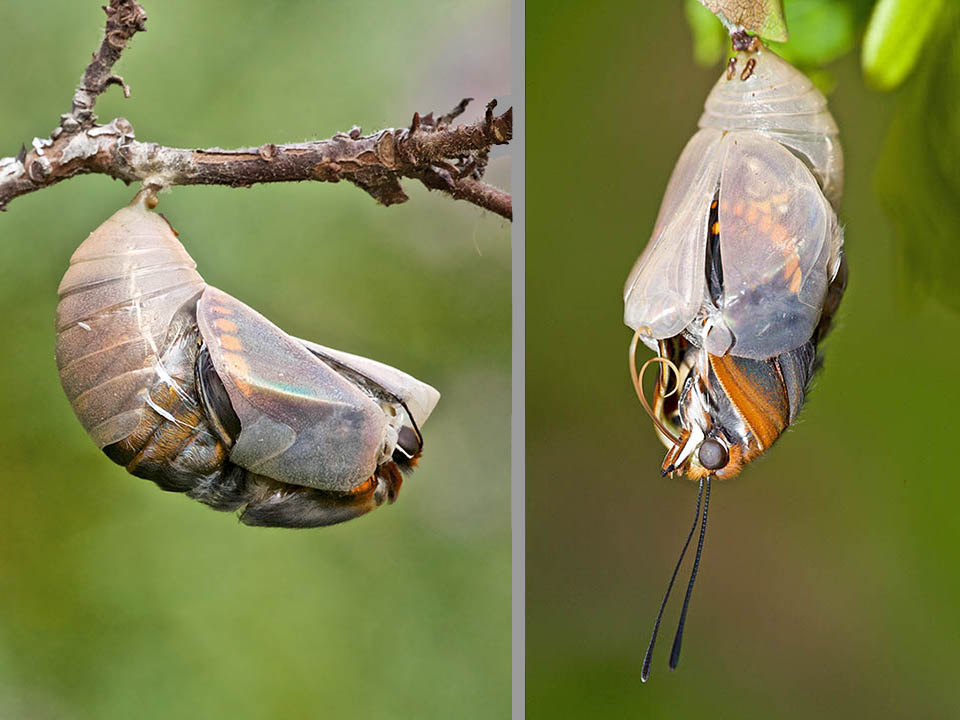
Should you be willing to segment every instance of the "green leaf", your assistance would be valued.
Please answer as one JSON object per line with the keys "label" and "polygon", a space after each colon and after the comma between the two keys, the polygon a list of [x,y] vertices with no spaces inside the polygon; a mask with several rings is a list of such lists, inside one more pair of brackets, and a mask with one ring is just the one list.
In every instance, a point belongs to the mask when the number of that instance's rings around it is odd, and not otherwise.
{"label": "green leaf", "polygon": [[767,40],[785,42],[789,36],[783,10],[782,0],[699,0],[705,7],[720,18],[727,28],[741,27]]}
{"label": "green leaf", "polygon": [[697,63],[704,66],[714,66],[722,60],[726,52],[729,42],[727,33],[719,20],[697,0],[686,0],[684,9],[687,21],[693,37],[693,44],[694,58]]}
{"label": "green leaf", "polygon": [[928,38],[935,27],[937,18],[943,6],[942,0],[877,0],[863,41],[862,64],[866,79],[874,87],[881,90],[891,90],[900,85],[913,69]]}
{"label": "green leaf", "polygon": [[960,312],[960,285],[957,274],[960,263],[960,245],[957,241],[957,230],[960,226],[960,125],[960,48],[955,39],[960,31],[960,7],[952,6],[937,25],[915,74],[898,99],[898,107],[882,149],[877,171],[877,191],[895,229],[902,270],[913,286],[951,308]]}
{"label": "green leaf", "polygon": [[770,43],[771,48],[789,62],[800,67],[816,67],[824,65],[849,52],[855,45],[857,33],[856,28],[855,10],[847,0],[787,0],[786,10],[790,23],[791,35],[789,44]]}

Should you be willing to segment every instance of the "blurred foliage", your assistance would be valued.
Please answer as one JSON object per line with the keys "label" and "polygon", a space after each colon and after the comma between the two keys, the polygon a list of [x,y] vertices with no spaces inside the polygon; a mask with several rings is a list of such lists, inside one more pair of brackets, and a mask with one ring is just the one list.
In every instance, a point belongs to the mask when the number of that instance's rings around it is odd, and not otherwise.
{"label": "blurred foliage", "polygon": [[942,0],[877,0],[863,39],[862,63],[867,81],[879,90],[890,90],[898,87],[914,68],[926,43],[934,31],[949,24],[938,22],[943,5]]}
{"label": "blurred foliage", "polygon": [[696,62],[704,66],[709,67],[717,64],[726,54],[730,45],[729,36],[722,23],[718,22],[714,14],[704,6],[701,0],[686,0],[684,9],[686,18],[693,36],[693,51]]}
{"label": "blurred foliage", "polygon": [[898,98],[896,110],[879,158],[877,174],[877,188],[885,208],[898,234],[904,280],[912,287],[939,300],[955,310],[960,312],[960,285],[955,274],[960,267],[960,243],[956,240],[960,221],[960,72],[960,7],[953,5],[928,40],[921,66]]}
{"label": "blurred foliage", "polygon": [[[527,184],[527,718],[731,719],[953,718],[960,704],[958,673],[960,526],[956,518],[960,487],[951,477],[958,396],[951,359],[960,349],[960,314],[896,289],[903,265],[900,247],[875,186],[877,162],[889,127],[922,67],[895,93],[876,93],[865,84],[856,46],[829,64],[836,87],[829,100],[845,150],[846,180],[842,214],[851,276],[834,331],[823,345],[824,363],[798,421],[774,448],[734,480],[714,485],[705,549],[677,672],[667,671],[670,642],[682,599],[684,576],[666,613],[650,682],[640,684],[640,666],[656,611],[694,511],[696,485],[658,475],[664,452],[632,390],[625,357],[631,333],[622,323],[622,284],[649,237],[669,174],[696,127],[705,97],[721,73],[720,62],[706,71],[692,63],[691,36],[681,3],[527,1],[527,105],[528,109]],[[938,124],[960,117],[945,77],[932,77],[925,113]],[[873,3],[846,3],[861,30]],[[919,178],[911,191],[940,198],[930,178]],[[956,169],[956,149],[938,155],[940,166]],[[932,342],[933,352],[909,352],[904,347]],[[915,227],[909,242],[926,243],[925,230]],[[907,377],[922,379],[919,392],[906,391]],[[942,253],[944,277],[959,266]],[[570,112],[571,98],[590,112]],[[785,12],[794,39],[789,0]]]}
{"label": "blurred foliage", "polygon": [[788,25],[790,32],[790,42],[769,44],[775,51],[794,65],[803,68],[816,68],[833,61],[850,51],[855,45],[857,34],[857,10],[863,4],[846,0],[786,0]]}
{"label": "blurred foliage", "polygon": [[[0,446],[6,514],[0,546],[0,718],[30,719],[360,717],[505,718],[510,708],[510,523],[509,519],[510,223],[407,182],[408,204],[384,209],[350,184],[281,184],[241,189],[190,186],[163,193],[159,209],[171,220],[207,280],[257,309],[292,334],[393,364],[436,386],[444,396],[425,428],[425,455],[395,504],[341,526],[308,531],[258,530],[128,474],[100,453],[77,422],[59,385],[53,354],[56,287],[72,252],[88,233],[133,196],[135,189],[101,176],[85,176],[15,200],[0,218],[0,295],[5,341],[0,348]],[[136,36],[116,69],[132,87],[131,99],[112,88],[97,104],[100,118],[128,117],[141,140],[188,147],[239,146],[330,136],[358,124],[366,131],[409,123],[412,112],[446,111],[465,95],[477,98],[464,119],[480,118],[487,98],[510,103],[510,6],[505,0],[437,4],[419,0],[395,6],[376,1],[263,3],[145,0],[148,32]],[[102,2],[4,2],[0,54],[7,70],[0,82],[0,154],[11,154],[54,127],[103,32]],[[509,146],[493,153],[487,179],[509,188]]]}
{"label": "blurred foliage", "polygon": [[[866,76],[879,89],[894,89],[911,71],[930,32],[937,26],[943,0],[877,0],[875,7],[872,0],[785,0],[784,6],[790,41],[779,41],[761,32],[757,33],[781,56],[807,72],[817,70],[850,52],[863,40],[863,65]],[[694,38],[694,58],[702,65],[712,65],[720,62],[726,55],[729,45],[723,25],[697,0],[687,0],[687,20]]]}

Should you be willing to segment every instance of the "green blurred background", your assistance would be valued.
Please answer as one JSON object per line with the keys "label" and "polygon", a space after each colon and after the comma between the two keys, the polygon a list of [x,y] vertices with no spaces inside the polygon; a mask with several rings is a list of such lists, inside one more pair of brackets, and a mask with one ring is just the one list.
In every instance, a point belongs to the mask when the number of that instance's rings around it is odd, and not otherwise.
{"label": "green blurred background", "polygon": [[[245,301],[293,334],[393,364],[436,386],[444,396],[426,427],[426,454],[395,505],[343,526],[311,531],[259,530],[128,475],[100,454],[79,425],[59,387],[53,353],[56,286],[76,245],[136,192],[103,176],[86,176],[14,201],[0,220],[0,299],[4,330],[0,353],[0,432],[4,510],[0,552],[0,718],[341,717],[491,718],[507,716],[510,696],[510,527],[509,516],[510,226],[507,221],[407,182],[408,204],[385,209],[348,183],[259,186],[251,189],[177,188],[161,197],[160,209],[172,222],[207,280]],[[151,0],[147,32],[136,37],[116,69],[133,88],[130,100],[111,88],[96,107],[100,118],[129,117],[139,138],[177,146],[241,146],[330,136],[358,124],[366,131],[409,123],[413,111],[448,110],[464,95],[478,98],[465,118],[475,120],[490,97],[509,104],[510,12],[508,0],[382,3]],[[100,3],[13,1],[1,8],[0,155],[9,155],[56,125],[104,28]],[[487,180],[509,188],[509,147],[492,158]]]}
{"label": "green blurred background", "polygon": [[[829,98],[847,155],[846,190],[842,211],[851,276],[836,328],[824,345],[825,362],[803,415],[774,449],[735,480],[714,486],[706,546],[677,673],[666,667],[686,575],[667,612],[648,684],[640,683],[640,666],[656,610],[693,515],[696,485],[658,476],[664,453],[631,388],[626,364],[630,331],[622,325],[622,284],[648,238],[670,170],[695,128],[706,94],[721,72],[696,66],[683,3],[532,1],[527,2],[528,210],[527,237],[527,718],[738,718],[957,717],[960,712],[959,657],[960,486],[955,479],[958,334],[957,225],[946,221],[960,209],[960,196],[947,180],[959,170],[956,67],[927,63],[893,95],[867,89],[855,49],[870,2],[825,2],[850,26],[849,41],[826,64]],[[818,24],[821,40],[834,25]]]}

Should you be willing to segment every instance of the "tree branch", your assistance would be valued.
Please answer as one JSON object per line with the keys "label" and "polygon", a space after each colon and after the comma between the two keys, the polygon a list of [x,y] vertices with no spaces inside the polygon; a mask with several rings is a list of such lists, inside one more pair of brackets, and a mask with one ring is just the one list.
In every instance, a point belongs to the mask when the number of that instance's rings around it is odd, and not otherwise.
{"label": "tree branch", "polygon": [[86,70],[82,84],[75,93],[71,112],[61,116],[61,123],[46,140],[34,139],[31,151],[23,148],[17,157],[0,158],[0,210],[5,210],[11,200],[81,174],[102,173],[129,183],[139,181],[159,189],[174,185],[208,184],[247,187],[257,183],[313,180],[324,182],[351,181],[385,206],[407,201],[399,179],[412,178],[430,188],[512,219],[511,194],[481,182],[491,146],[508,143],[512,137],[512,108],[499,115],[494,114],[495,101],[488,104],[484,118],[472,124],[453,128],[452,124],[472,99],[464,99],[450,112],[434,120],[433,112],[423,118],[415,112],[410,128],[389,128],[364,136],[358,127],[329,139],[293,144],[267,143],[253,149],[179,149],[136,140],[132,125],[122,116],[105,125],[98,125],[93,110],[97,99],[112,83],[122,86],[126,95],[130,92],[122,79],[111,71],[133,34],[145,30],[146,13],[136,0],[110,0],[104,40]]}

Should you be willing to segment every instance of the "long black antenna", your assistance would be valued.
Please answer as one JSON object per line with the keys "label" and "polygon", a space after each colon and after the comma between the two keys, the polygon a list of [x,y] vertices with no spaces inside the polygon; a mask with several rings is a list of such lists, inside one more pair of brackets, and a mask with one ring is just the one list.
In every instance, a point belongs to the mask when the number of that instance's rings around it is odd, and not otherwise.
{"label": "long black antenna", "polygon": [[692,571],[672,648],[669,665],[672,671],[677,667],[681,650],[682,638],[686,617],[701,557],[704,542],[709,502],[711,476],[706,477],[706,491],[703,506],[703,513],[696,555]]}
{"label": "long black antenna", "polygon": [[704,481],[701,477],[698,493],[696,508],[693,522],[670,580],[659,609],[651,638],[642,663],[641,679],[645,683],[649,675],[653,652],[663,613],[686,552],[690,543],[700,517],[700,510],[704,489]]}

